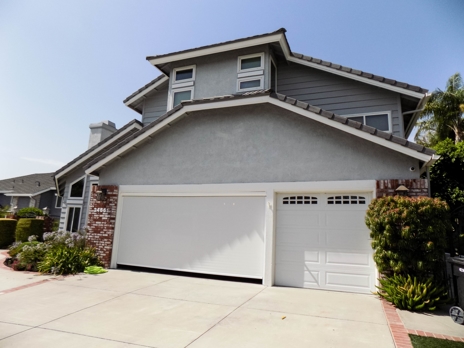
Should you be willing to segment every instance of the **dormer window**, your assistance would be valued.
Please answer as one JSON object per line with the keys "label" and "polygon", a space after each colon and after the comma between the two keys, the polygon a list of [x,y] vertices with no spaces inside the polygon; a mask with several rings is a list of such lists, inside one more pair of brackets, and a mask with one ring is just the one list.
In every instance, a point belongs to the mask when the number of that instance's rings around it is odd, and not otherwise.
{"label": "dormer window", "polygon": [[387,132],[392,132],[391,125],[391,112],[378,112],[376,113],[370,113],[354,115],[349,115],[343,116],[347,118],[375,128]]}
{"label": "dormer window", "polygon": [[257,54],[247,55],[238,57],[238,68],[237,91],[242,92],[263,89],[264,83],[264,53],[259,53]]}
{"label": "dormer window", "polygon": [[168,105],[170,110],[180,104],[182,101],[191,100],[194,98],[194,85],[196,69],[195,64],[190,66],[181,67],[173,69],[171,77],[172,81],[171,86],[171,92],[170,92]]}

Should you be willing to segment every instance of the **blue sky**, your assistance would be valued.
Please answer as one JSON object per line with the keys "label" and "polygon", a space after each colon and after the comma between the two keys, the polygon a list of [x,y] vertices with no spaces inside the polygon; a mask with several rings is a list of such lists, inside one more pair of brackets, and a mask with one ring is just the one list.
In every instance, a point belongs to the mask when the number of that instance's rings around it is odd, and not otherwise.
{"label": "blue sky", "polygon": [[52,172],[87,149],[89,124],[109,119],[119,127],[141,116],[122,104],[124,98],[160,74],[145,60],[146,56],[171,52],[269,32],[285,26],[291,49],[297,52],[420,86],[427,89],[444,88],[447,79],[455,72],[464,72],[464,0],[391,0],[259,1],[177,1],[65,0],[42,1],[2,0],[0,6],[0,179],[40,172]]}

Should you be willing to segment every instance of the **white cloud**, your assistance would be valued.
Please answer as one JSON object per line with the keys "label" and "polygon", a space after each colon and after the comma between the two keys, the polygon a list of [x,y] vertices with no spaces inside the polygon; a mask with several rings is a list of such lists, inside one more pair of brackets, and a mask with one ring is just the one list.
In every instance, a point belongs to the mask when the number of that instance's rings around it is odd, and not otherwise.
{"label": "white cloud", "polygon": [[45,164],[56,167],[61,167],[65,165],[66,163],[63,162],[50,159],[31,158],[29,157],[21,157],[22,160],[26,160],[27,161],[40,163]]}

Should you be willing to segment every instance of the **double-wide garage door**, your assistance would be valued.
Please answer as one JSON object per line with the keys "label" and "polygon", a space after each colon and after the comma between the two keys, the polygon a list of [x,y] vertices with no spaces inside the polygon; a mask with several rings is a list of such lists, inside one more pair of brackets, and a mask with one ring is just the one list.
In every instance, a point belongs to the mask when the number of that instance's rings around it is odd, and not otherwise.
{"label": "double-wide garage door", "polygon": [[117,264],[163,269],[262,279],[263,276],[264,254],[264,226],[265,200],[263,196],[122,196],[119,204],[122,204],[122,211],[117,258]]}
{"label": "double-wide garage door", "polygon": [[370,243],[369,231],[365,225],[364,218],[370,199],[370,194],[360,193],[342,194],[278,194],[277,199],[276,262],[275,285],[335,290],[364,293],[368,293],[375,290],[376,269],[372,257],[372,249]]}

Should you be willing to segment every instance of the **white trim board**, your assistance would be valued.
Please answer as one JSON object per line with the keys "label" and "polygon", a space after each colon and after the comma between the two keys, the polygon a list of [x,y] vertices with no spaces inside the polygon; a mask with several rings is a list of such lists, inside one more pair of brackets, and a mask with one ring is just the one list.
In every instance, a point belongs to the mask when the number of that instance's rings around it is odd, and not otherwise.
{"label": "white trim board", "polygon": [[26,193],[20,194],[12,192],[13,193],[4,193],[5,196],[20,197],[33,197],[49,191],[52,190],[56,190],[56,188],[54,187],[50,187],[35,193]]}
{"label": "white trim board", "polygon": [[128,102],[123,103],[127,106],[131,105],[131,104],[139,99],[143,96],[149,93],[154,90],[162,84],[168,81],[170,79],[165,74],[161,79],[146,89],[137,94],[127,101]]}
{"label": "white trim board", "polygon": [[190,112],[202,110],[210,110],[247,105],[255,105],[264,103],[268,103],[295,113],[334,128],[393,150],[428,163],[432,156],[421,153],[409,148],[385,139],[370,134],[363,131],[329,119],[309,111],[268,96],[268,94],[263,96],[253,97],[241,99],[233,99],[201,104],[185,104],[182,108],[165,119],[144,133],[93,165],[86,170],[86,174],[91,174],[98,169],[105,166],[109,162],[121,156],[126,152],[137,147],[136,145],[145,140],[152,138],[159,131],[168,126],[182,116],[186,115]]}
{"label": "white trim board", "polygon": [[154,66],[162,64],[196,57],[213,54],[234,50],[248,47],[257,46],[274,42],[278,42],[283,36],[283,33],[279,33],[273,35],[241,41],[237,42],[199,49],[187,52],[175,54],[163,57],[159,57],[147,58],[148,61]]}

